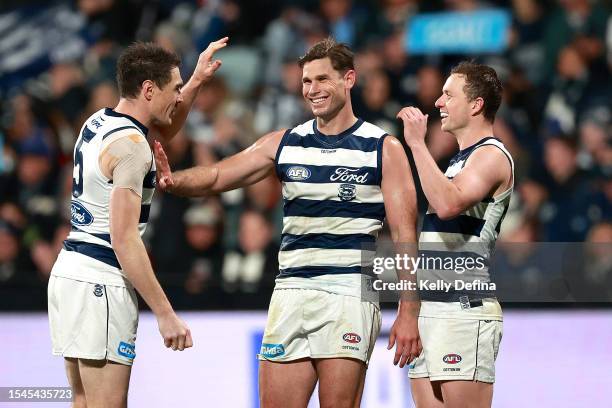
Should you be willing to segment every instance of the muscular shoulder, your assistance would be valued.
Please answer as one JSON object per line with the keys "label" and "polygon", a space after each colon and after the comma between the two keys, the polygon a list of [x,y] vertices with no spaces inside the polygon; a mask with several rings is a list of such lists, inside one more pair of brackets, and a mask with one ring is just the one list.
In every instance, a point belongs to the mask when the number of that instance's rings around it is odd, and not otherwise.
{"label": "muscular shoulder", "polygon": [[130,165],[121,167],[130,167],[140,173],[142,169],[148,169],[152,162],[152,156],[150,148],[147,141],[143,135],[135,133],[118,138],[106,143],[103,143],[99,159],[101,169],[103,173],[107,178],[111,179],[115,169],[120,163],[127,163]]}

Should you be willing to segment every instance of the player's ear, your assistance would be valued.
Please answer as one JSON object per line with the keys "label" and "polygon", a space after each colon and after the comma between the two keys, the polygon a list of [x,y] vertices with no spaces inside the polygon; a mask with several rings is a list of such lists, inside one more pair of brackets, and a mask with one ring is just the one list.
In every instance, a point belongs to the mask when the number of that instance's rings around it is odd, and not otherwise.
{"label": "player's ear", "polygon": [[356,71],[351,69],[349,69],[344,75],[345,86],[347,89],[351,89],[355,84],[356,80]]}
{"label": "player's ear", "polygon": [[472,111],[472,115],[475,116],[479,114],[483,111],[484,107],[484,100],[482,97],[478,97],[469,103]]}
{"label": "player's ear", "polygon": [[144,97],[148,102],[152,99],[154,90],[154,85],[153,81],[149,80],[145,80],[142,84],[141,92]]}

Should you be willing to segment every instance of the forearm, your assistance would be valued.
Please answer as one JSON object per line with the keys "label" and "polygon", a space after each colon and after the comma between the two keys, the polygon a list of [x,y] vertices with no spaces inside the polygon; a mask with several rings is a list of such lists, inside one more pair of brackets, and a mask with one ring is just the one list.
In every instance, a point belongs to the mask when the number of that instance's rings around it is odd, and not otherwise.
{"label": "forearm", "polygon": [[155,276],[143,243],[137,231],[120,240],[113,240],[113,246],[122,269],[125,273],[128,279],[139,293],[156,316],[160,316],[170,313],[174,313],[172,307]]}
{"label": "forearm", "polygon": [[173,173],[173,184],[170,188],[170,192],[177,195],[189,197],[202,196],[212,193],[214,193],[213,188],[218,178],[218,167],[198,166],[189,169]]}
{"label": "forearm", "polygon": [[[414,317],[417,317],[420,309],[420,301],[417,288],[418,283],[417,279],[416,270],[413,268],[414,262],[402,262],[401,268],[396,268],[397,277],[399,282],[404,282],[410,285],[412,289],[400,291],[399,296],[398,314]],[[412,230],[408,228],[404,231],[398,232],[392,235],[394,243],[396,255],[403,260],[409,259],[416,260],[418,257],[418,252],[416,236],[416,226]]]}
{"label": "forearm", "polygon": [[443,215],[456,212],[461,205],[459,192],[457,187],[444,175],[429,152],[425,143],[413,143],[410,146],[415,162],[423,191],[431,207],[439,214]]}

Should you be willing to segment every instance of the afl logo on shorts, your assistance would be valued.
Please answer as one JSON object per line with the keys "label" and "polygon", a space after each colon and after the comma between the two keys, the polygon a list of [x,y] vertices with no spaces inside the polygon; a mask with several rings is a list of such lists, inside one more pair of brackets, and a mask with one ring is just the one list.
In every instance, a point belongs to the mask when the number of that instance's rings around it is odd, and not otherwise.
{"label": "afl logo on shorts", "polygon": [[341,200],[342,201],[349,201],[353,200],[356,196],[356,186],[352,184],[348,184],[344,183],[339,185],[339,189],[338,196]]}
{"label": "afl logo on shorts", "polygon": [[347,333],[343,335],[343,340],[346,342],[356,344],[354,343],[358,343],[361,341],[361,337],[358,334],[354,333]]}
{"label": "afl logo on shorts", "polygon": [[286,174],[288,178],[294,181],[301,181],[306,180],[311,177],[311,172],[309,169],[302,166],[292,166],[287,170]]}
{"label": "afl logo on shorts", "polygon": [[99,284],[95,284],[94,290],[93,292],[96,297],[102,297],[103,295],[103,286]]}
{"label": "afl logo on shorts", "polygon": [[85,226],[90,225],[93,221],[93,217],[91,214],[83,205],[76,201],[71,201],[71,220],[72,224],[80,226]]}
{"label": "afl logo on shorts", "polygon": [[443,357],[443,362],[447,364],[456,364],[461,362],[462,361],[462,357],[460,355],[456,354],[448,354]]}

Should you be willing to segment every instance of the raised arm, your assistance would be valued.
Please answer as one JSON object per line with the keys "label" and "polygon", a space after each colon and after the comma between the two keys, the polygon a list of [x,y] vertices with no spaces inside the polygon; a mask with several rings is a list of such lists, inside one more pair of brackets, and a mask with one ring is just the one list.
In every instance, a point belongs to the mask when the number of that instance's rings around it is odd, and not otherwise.
{"label": "raised arm", "polygon": [[221,60],[213,60],[215,52],[227,45],[228,36],[221,39],[210,43],[208,47],[200,55],[196,67],[192,75],[185,85],[181,88],[181,92],[183,100],[178,106],[173,118],[171,126],[153,126],[152,129],[161,139],[167,142],[172,139],[183,126],[188,114],[201,87],[210,80],[216,71],[221,65]]}
{"label": "raised arm", "polygon": [[156,142],[155,149],[155,156],[159,178],[159,187],[174,194],[184,196],[202,196],[230,190],[256,183],[270,174],[274,169],[274,159],[285,131],[277,131],[265,135],[248,148],[211,166],[198,166],[185,170],[171,173],[167,158],[161,145]]}
{"label": "raised arm", "polygon": [[191,335],[187,326],[175,313],[155,276],[143,242],[139,233],[138,226],[141,207],[141,200],[143,179],[150,168],[152,159],[150,149],[142,135],[125,136],[111,143],[102,150],[99,162],[102,173],[113,181],[110,203],[110,231],[112,247],[127,278],[140,294],[157,318],[160,332],[166,346],[180,351],[193,345]]}
{"label": "raised arm", "polygon": [[510,163],[504,153],[498,148],[494,146],[487,146],[479,147],[475,152],[471,154],[461,172],[451,180],[444,175],[429,152],[425,143],[425,137],[427,125],[427,115],[423,115],[417,108],[409,107],[401,110],[398,115],[404,122],[404,137],[413,154],[423,190],[431,206],[440,219],[449,219],[455,217],[482,200],[510,186],[512,175]]}
{"label": "raised arm", "polygon": [[[416,257],[416,223],[418,214],[415,188],[408,161],[401,143],[393,137],[387,137],[384,142],[383,149],[383,165],[382,190],[385,206],[387,221],[397,254],[404,256]],[[402,367],[420,354],[421,346],[418,331],[418,316],[420,304],[416,291],[402,291],[400,295],[397,318],[391,329],[388,348],[392,348],[396,344],[394,363]],[[399,281],[407,281],[416,282],[414,271],[397,270]]]}

